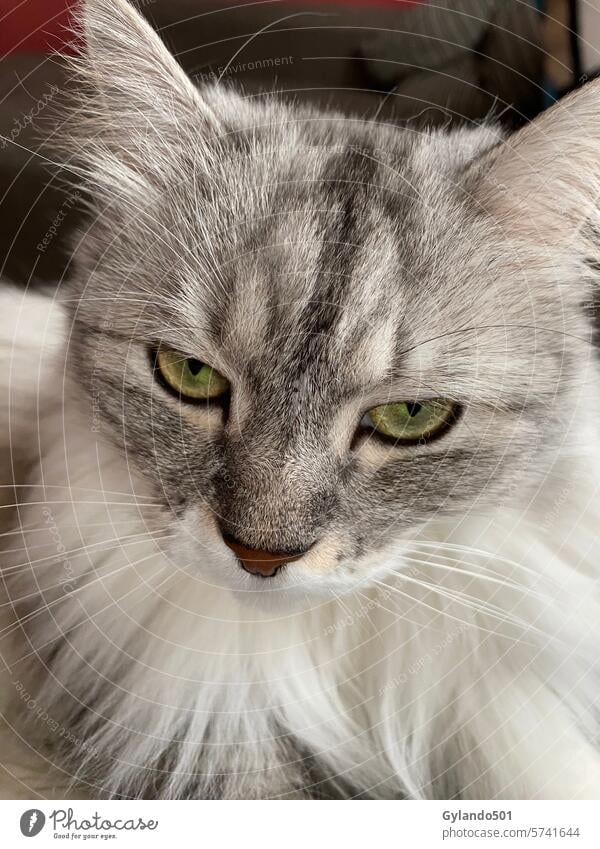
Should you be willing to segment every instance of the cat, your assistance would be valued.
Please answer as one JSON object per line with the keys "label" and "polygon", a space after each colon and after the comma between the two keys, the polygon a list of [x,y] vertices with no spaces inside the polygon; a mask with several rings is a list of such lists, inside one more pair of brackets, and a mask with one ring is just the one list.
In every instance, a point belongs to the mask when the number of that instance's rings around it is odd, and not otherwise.
{"label": "cat", "polygon": [[598,591],[599,375],[591,310],[599,274],[600,82],[590,83],[508,138],[496,124],[424,131],[312,110],[267,96],[245,98],[228,87],[195,88],[145,19],[123,0],[85,0],[80,15],[86,49],[75,62],[79,95],[64,129],[64,164],[91,211],[73,249],[74,273],[51,297],[4,287],[0,295],[4,482],[3,586],[4,732],[38,763],[23,776],[5,760],[5,793],[122,798],[463,798],[599,798],[600,601]]}

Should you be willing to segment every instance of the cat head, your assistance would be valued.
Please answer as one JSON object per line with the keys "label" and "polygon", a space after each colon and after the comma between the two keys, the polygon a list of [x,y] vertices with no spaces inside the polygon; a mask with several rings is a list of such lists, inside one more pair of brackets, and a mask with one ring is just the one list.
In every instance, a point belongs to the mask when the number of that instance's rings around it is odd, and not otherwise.
{"label": "cat head", "polygon": [[[83,5],[84,54],[76,61],[82,92],[69,124],[73,166],[90,198],[91,215],[76,251],[77,273],[65,300],[71,315],[70,347],[73,376],[88,393],[92,384],[104,431],[153,485],[185,557],[228,587],[337,588],[369,579],[403,537],[426,525],[525,500],[586,413],[578,399],[591,353],[587,305],[598,264],[596,199],[600,183],[600,84],[590,84],[509,139],[489,125],[445,131],[421,131],[281,103],[270,97],[245,97],[219,86],[198,90],[145,21],[123,0],[88,0]],[[270,582],[246,573],[227,544],[291,557]]]}

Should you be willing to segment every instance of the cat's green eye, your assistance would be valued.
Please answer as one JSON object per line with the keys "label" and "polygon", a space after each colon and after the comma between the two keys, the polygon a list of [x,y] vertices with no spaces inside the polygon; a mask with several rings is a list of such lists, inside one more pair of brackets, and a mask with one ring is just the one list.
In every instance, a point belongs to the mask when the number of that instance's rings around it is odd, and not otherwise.
{"label": "cat's green eye", "polygon": [[209,400],[218,398],[226,394],[229,390],[229,381],[215,369],[194,358],[185,358],[179,353],[170,349],[160,349],[156,355],[156,367],[165,383],[178,395],[182,398],[196,401],[204,399]]}
{"label": "cat's green eye", "polygon": [[458,408],[454,402],[444,399],[434,399],[419,402],[413,401],[407,401],[381,405],[371,409],[366,415],[364,424],[389,439],[403,443],[412,443],[425,441],[441,435],[457,420]]}

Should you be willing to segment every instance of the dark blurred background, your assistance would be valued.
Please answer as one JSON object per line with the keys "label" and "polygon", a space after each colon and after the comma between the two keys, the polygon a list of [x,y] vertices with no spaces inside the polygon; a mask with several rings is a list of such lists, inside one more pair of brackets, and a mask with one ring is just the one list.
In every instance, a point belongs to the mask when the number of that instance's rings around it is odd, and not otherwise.
{"label": "dark blurred background", "polygon": [[[240,87],[249,94],[265,91],[351,113],[400,123],[437,124],[479,121],[491,114],[511,129],[527,121],[573,87],[583,84],[600,64],[600,3],[571,0],[385,0],[288,3],[284,0],[220,3],[209,0],[143,0],[137,3],[199,86],[220,76],[229,85]],[[53,111],[69,84],[59,51],[69,52],[68,16],[76,14],[76,5],[65,0],[0,0],[0,275],[27,285],[48,285],[68,274],[69,236],[81,213],[76,198],[65,194],[48,163],[57,161],[53,146]]]}

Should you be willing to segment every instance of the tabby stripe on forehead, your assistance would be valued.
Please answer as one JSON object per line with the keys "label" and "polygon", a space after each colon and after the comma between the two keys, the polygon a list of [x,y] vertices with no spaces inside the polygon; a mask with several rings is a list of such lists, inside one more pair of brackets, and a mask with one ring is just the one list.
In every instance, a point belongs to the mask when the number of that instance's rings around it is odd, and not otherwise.
{"label": "tabby stripe on forehead", "polygon": [[349,283],[367,233],[367,217],[365,213],[369,193],[378,164],[369,149],[349,146],[329,157],[323,167],[321,174],[323,202],[322,243],[318,264],[318,288],[310,302],[306,306],[299,324],[307,335],[330,333],[348,305]]}

